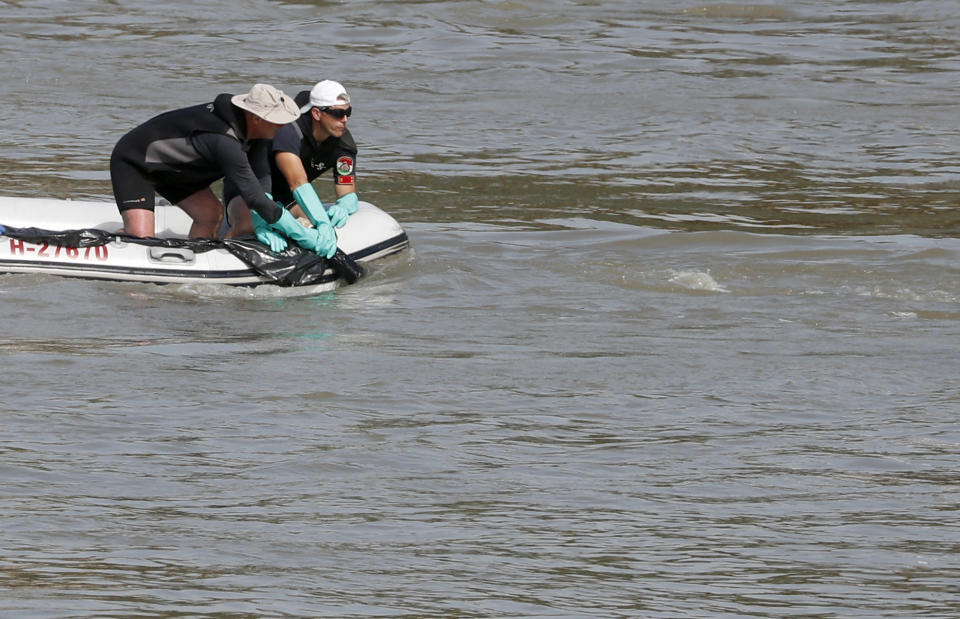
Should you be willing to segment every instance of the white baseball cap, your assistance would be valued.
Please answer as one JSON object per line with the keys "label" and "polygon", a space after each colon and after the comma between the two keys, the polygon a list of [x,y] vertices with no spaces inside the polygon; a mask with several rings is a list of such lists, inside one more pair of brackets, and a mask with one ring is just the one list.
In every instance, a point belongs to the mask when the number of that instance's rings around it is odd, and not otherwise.
{"label": "white baseball cap", "polygon": [[292,122],[300,117],[294,100],[275,87],[265,84],[255,84],[247,94],[233,96],[231,101],[235,106],[248,111],[269,122],[282,125]]}
{"label": "white baseball cap", "polygon": [[300,108],[300,113],[307,113],[313,107],[323,108],[340,105],[350,104],[350,97],[342,85],[338,82],[331,80],[324,80],[319,82],[311,89],[309,103]]}

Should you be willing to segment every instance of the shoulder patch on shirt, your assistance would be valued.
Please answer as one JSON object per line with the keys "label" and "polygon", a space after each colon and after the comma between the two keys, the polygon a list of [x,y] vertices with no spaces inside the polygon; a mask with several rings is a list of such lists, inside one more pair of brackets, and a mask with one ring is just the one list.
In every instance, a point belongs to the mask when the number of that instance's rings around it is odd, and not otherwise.
{"label": "shoulder patch on shirt", "polygon": [[337,159],[336,164],[336,170],[338,175],[352,175],[354,166],[353,158],[346,156],[342,156]]}

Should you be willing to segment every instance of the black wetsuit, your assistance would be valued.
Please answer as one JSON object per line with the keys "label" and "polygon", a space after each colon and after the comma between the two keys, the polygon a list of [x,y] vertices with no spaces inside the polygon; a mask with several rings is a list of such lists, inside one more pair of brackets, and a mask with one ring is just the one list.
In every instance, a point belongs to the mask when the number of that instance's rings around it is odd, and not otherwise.
{"label": "black wetsuit", "polygon": [[255,210],[269,223],[277,222],[281,213],[280,208],[264,194],[271,187],[268,157],[270,140],[246,140],[246,124],[243,110],[233,106],[230,94],[221,94],[211,103],[170,111],[155,117],[124,135],[115,146],[110,162],[111,176],[116,202],[121,212],[133,208],[154,209],[156,192],[175,204],[223,177],[230,182],[251,208]]}
{"label": "black wetsuit", "polygon": [[[272,180],[272,194],[276,200],[288,205],[294,200],[288,181],[277,166],[275,157],[277,152],[291,152],[299,156],[306,172],[308,181],[312,181],[328,170],[333,169],[335,184],[354,184],[356,179],[356,161],[357,149],[354,139],[347,128],[340,138],[331,136],[319,144],[314,138],[312,131],[312,117],[310,113],[304,113],[295,121],[280,128],[273,139],[270,148],[269,163]],[[235,185],[227,180],[224,184],[224,203],[227,204],[240,193]],[[296,103],[301,107],[309,101],[309,91],[301,91],[295,98]]]}

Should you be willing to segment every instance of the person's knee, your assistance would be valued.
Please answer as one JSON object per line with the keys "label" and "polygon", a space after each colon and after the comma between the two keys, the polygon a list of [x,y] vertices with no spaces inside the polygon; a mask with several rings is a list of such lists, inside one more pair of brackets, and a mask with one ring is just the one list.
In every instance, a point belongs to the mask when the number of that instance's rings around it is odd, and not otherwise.
{"label": "person's knee", "polygon": [[194,218],[190,236],[204,238],[218,238],[222,219],[222,212],[216,213],[205,213]]}
{"label": "person's knee", "polygon": [[221,209],[213,211],[205,211],[199,214],[195,219],[196,222],[201,225],[207,225],[215,227],[219,227],[223,219],[223,214]]}
{"label": "person's knee", "polygon": [[220,202],[208,187],[191,195],[178,203],[179,207],[188,213],[193,222],[191,228],[190,237],[201,237],[216,238],[218,234],[223,215],[223,208]]}
{"label": "person's knee", "polygon": [[228,221],[230,228],[230,236],[234,237],[254,234],[254,227],[249,208],[241,197],[236,197],[230,201],[227,209],[228,215]]}

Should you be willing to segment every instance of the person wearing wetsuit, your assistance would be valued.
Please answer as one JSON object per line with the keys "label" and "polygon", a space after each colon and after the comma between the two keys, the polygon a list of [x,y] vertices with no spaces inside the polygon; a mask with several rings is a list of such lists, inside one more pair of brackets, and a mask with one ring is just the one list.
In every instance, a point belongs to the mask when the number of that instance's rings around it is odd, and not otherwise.
{"label": "person wearing wetsuit", "polygon": [[268,141],[280,127],[297,119],[299,111],[295,102],[276,88],[265,84],[257,84],[245,95],[220,94],[213,102],[175,110],[159,115],[132,130],[119,140],[111,155],[110,168],[115,198],[124,223],[124,233],[146,238],[155,234],[155,197],[158,193],[187,212],[193,220],[190,237],[216,237],[222,215],[222,208],[209,185],[220,178],[228,179],[252,207],[263,224],[292,238],[302,247],[325,255],[335,250],[335,240],[321,239],[316,231],[308,231],[265,194],[269,187]]}
{"label": "person wearing wetsuit", "polygon": [[[308,217],[318,228],[331,226],[342,227],[350,214],[355,213],[359,205],[356,190],[356,143],[346,126],[352,111],[349,95],[340,83],[330,80],[318,82],[310,91],[300,92],[295,99],[301,106],[298,120],[279,129],[271,142],[269,163],[271,169],[273,197],[283,204],[297,203],[290,208],[295,215]],[[261,237],[261,230],[255,230],[238,190],[231,182],[224,184],[224,200],[232,228],[228,236],[237,236],[255,231]],[[332,168],[337,201],[327,207],[323,205],[310,182]],[[282,241],[271,246],[276,250],[282,250]]]}

